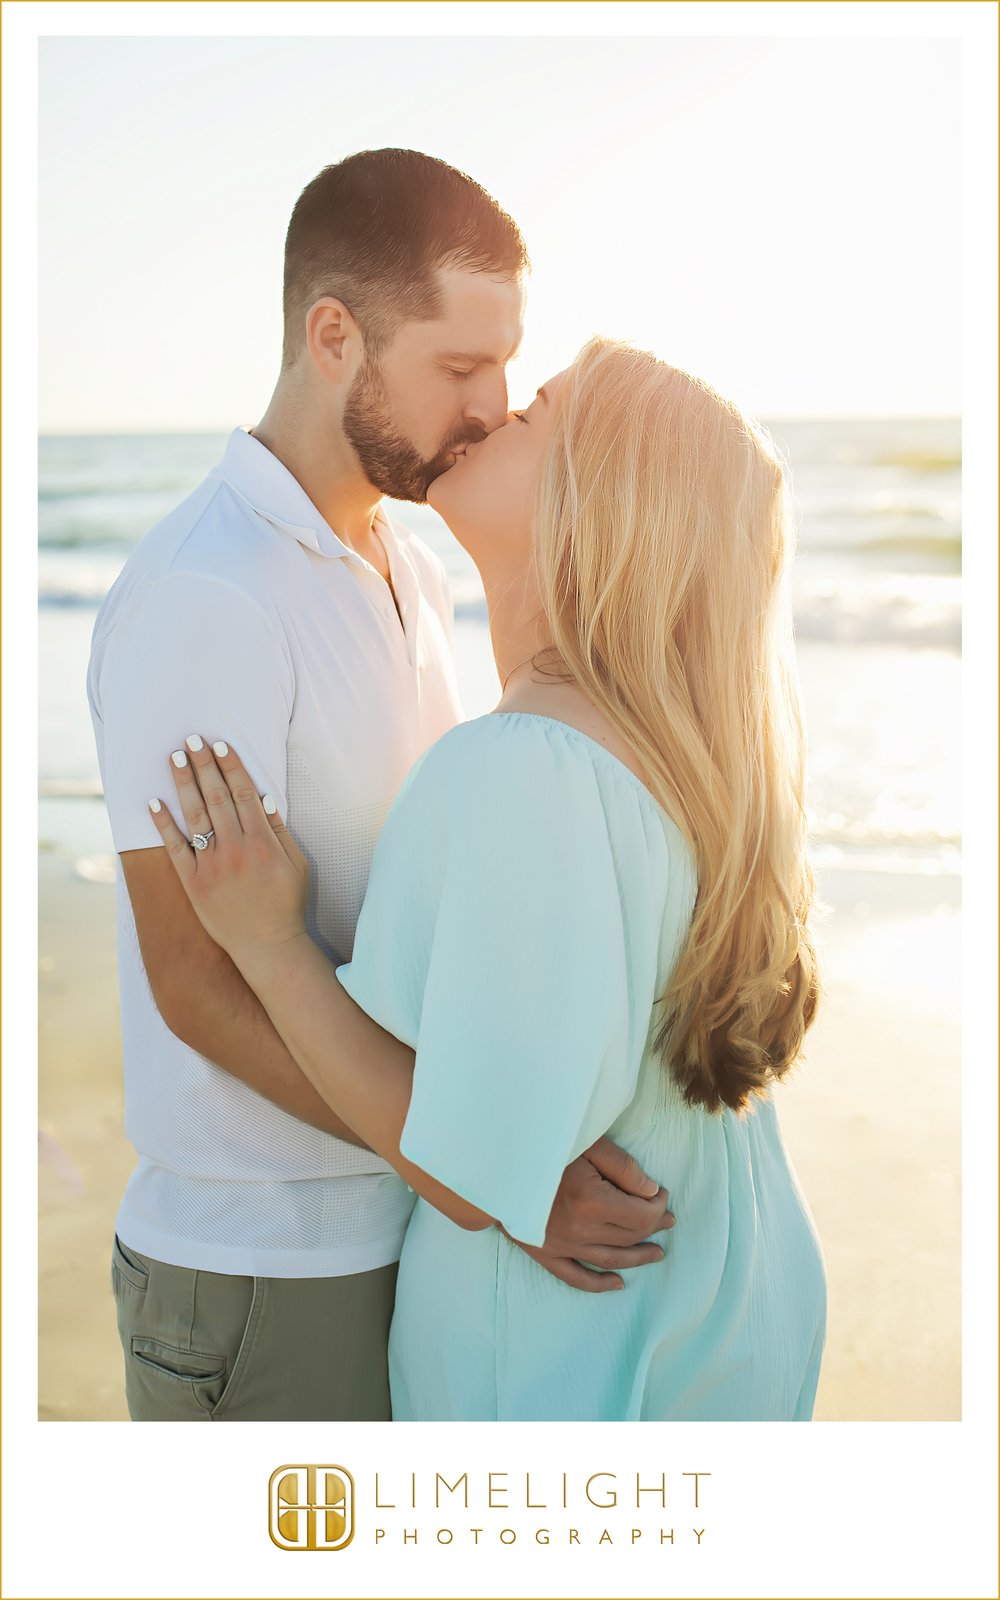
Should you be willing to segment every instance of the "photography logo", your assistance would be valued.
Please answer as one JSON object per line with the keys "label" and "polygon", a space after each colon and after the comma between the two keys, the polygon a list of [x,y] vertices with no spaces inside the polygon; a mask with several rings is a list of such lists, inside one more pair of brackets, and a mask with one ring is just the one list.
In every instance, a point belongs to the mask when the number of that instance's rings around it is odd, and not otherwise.
{"label": "photography logo", "polygon": [[354,1535],[354,1482],[346,1468],[334,1465],[297,1464],[281,1466],[273,1472],[269,1481],[269,1530],[272,1541],[281,1549],[334,1551],[347,1547]]}

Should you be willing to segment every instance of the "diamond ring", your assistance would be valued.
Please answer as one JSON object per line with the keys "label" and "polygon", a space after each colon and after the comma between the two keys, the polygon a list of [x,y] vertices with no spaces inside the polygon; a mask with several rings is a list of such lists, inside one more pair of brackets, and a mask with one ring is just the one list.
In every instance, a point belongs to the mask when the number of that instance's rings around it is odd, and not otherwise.
{"label": "diamond ring", "polygon": [[207,833],[198,833],[193,836],[192,840],[192,844],[195,849],[200,850],[206,849],[210,841],[214,836],[214,830],[211,830]]}

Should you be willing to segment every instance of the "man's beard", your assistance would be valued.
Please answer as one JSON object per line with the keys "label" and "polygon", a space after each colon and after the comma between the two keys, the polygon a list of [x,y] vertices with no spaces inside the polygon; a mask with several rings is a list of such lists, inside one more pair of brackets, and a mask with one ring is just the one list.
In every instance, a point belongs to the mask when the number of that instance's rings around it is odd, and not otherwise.
{"label": "man's beard", "polygon": [[348,394],[343,417],[344,433],[353,447],[368,480],[382,494],[401,501],[425,503],[429,484],[449,468],[451,452],[462,444],[486,437],[482,429],[472,436],[467,430],[451,439],[429,460],[425,460],[395,426],[380,371],[366,359]]}

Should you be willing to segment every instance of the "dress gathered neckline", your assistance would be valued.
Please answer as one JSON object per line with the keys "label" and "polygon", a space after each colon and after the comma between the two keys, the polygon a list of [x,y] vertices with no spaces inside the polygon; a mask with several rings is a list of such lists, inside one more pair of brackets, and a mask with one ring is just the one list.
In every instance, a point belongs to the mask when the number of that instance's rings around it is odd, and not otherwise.
{"label": "dress gathered neckline", "polygon": [[656,798],[646,783],[616,755],[597,740],[574,725],[563,720],[546,714],[521,711],[496,711],[485,714],[490,717],[523,718],[548,723],[582,740],[612,762],[617,769],[627,778],[656,809],[660,813],[669,817],[669,814]]}

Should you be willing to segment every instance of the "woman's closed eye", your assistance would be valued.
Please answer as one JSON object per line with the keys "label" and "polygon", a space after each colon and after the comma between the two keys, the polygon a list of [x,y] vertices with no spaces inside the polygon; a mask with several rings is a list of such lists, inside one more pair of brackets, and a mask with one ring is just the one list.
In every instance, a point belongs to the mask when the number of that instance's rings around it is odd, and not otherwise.
{"label": "woman's closed eye", "polygon": [[515,412],[511,414],[518,420],[522,422],[527,423],[528,419],[527,415],[523,413],[517,413]]}

